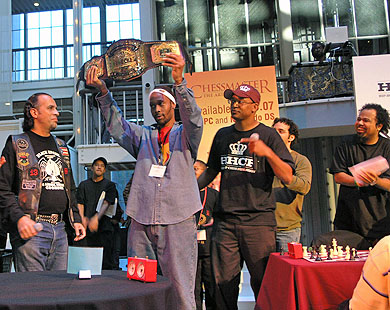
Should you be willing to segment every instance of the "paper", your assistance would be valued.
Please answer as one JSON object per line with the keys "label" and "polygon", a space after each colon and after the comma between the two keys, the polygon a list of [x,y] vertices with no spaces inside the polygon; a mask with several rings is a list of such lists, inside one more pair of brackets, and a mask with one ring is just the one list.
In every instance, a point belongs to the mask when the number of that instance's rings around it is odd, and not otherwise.
{"label": "paper", "polygon": [[67,273],[74,274],[78,274],[80,270],[90,270],[92,275],[101,275],[103,255],[103,247],[79,247],[69,246],[68,251],[68,260]]}
{"label": "paper", "polygon": [[[117,202],[117,198],[115,198],[115,200],[114,204],[109,206],[106,210],[104,214],[105,215],[111,218],[116,215]],[[98,201],[96,209],[96,212],[99,213],[103,204],[105,197],[105,191],[102,191],[101,195]]]}
{"label": "paper", "polygon": [[371,170],[375,172],[378,176],[384,172],[389,169],[389,165],[386,159],[382,156],[378,156],[371,159],[362,162],[351,167],[349,167],[349,169],[357,184],[362,186],[364,183],[361,179],[361,171],[364,170]]}

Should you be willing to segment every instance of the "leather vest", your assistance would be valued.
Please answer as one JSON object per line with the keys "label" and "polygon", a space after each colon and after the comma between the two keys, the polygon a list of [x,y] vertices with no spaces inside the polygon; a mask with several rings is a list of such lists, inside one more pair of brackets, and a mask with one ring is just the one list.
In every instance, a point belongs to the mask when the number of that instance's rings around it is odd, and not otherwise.
{"label": "leather vest", "polygon": [[[19,189],[18,202],[25,213],[30,215],[32,219],[35,219],[38,212],[40,198],[42,187],[42,180],[41,176],[43,173],[40,169],[38,161],[29,137],[25,132],[21,134],[12,136],[12,143],[15,151],[19,176]],[[73,224],[73,214],[71,206],[71,171],[69,151],[64,141],[54,136],[53,136],[56,143],[58,152],[60,156],[62,164],[61,174],[64,181],[65,190],[68,200],[69,219]]]}

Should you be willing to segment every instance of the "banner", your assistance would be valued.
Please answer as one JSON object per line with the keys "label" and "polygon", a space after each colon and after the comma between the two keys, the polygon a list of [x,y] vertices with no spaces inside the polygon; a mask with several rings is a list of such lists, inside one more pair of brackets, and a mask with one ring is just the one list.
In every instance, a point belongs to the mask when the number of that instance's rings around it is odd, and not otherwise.
{"label": "banner", "polygon": [[365,103],[374,103],[378,104],[390,111],[390,78],[389,74],[390,70],[390,54],[385,55],[363,56],[353,57],[353,67],[354,77],[356,110],[358,111]]}
{"label": "banner", "polygon": [[271,127],[274,119],[279,116],[279,111],[275,70],[275,66],[267,66],[265,67],[260,67],[202,72],[193,73],[192,75],[186,73],[185,77],[188,83],[188,87],[193,89],[198,106],[201,107],[204,124],[203,134],[198,153],[198,158],[206,162],[208,158],[209,153],[214,136],[219,129],[234,124],[234,120],[231,118],[230,105],[223,95],[226,89],[230,89],[234,90],[242,84],[248,84],[256,88],[261,93],[261,101],[255,118],[259,121]]}

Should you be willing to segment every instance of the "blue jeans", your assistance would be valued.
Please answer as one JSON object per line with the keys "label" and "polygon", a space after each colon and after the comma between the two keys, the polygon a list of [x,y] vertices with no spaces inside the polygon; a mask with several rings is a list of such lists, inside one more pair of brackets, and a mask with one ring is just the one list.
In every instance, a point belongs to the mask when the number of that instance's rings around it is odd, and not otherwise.
{"label": "blue jeans", "polygon": [[286,231],[278,231],[276,234],[276,252],[280,252],[282,248],[284,252],[288,252],[288,243],[293,242],[299,242],[300,240],[301,230],[301,227],[300,227]]}
{"label": "blue jeans", "polygon": [[194,292],[197,261],[197,234],[195,217],[191,216],[190,218],[182,222],[176,224],[162,225],[143,225],[132,219],[129,231],[128,240],[128,256],[132,257],[136,256],[141,257],[146,257],[157,260],[163,276],[168,277],[172,282],[175,292],[177,304],[177,309],[184,310],[192,310],[196,309]]}
{"label": "blue jeans", "polygon": [[39,222],[42,224],[43,228],[37,235],[27,240],[22,240],[18,234],[11,237],[11,241],[14,254],[15,264],[15,269],[17,272],[55,270],[66,270],[67,268],[68,243],[65,228],[65,223],[61,222],[56,225],[53,225],[47,222]]}

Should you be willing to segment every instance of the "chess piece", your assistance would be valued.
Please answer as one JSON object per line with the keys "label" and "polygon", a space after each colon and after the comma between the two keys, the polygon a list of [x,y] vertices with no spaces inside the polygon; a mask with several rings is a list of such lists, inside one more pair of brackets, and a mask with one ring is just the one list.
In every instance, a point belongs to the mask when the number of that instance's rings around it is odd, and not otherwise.
{"label": "chess piece", "polygon": [[308,254],[307,250],[307,246],[302,246],[303,253],[303,257],[307,256]]}
{"label": "chess piece", "polygon": [[319,254],[323,254],[322,255],[326,254],[326,245],[322,245],[324,244],[320,245],[320,246]]}
{"label": "chess piece", "polygon": [[350,260],[350,250],[349,246],[346,246],[346,251],[345,260]]}
{"label": "chess piece", "polygon": [[316,261],[322,261],[321,256],[320,258],[320,254],[321,253],[317,252],[317,256],[315,260]]}
{"label": "chess piece", "polygon": [[356,249],[355,252],[355,257],[354,255],[355,259],[359,259],[361,257],[358,255],[358,251]]}
{"label": "chess piece", "polygon": [[328,260],[332,260],[333,258],[332,259],[333,254],[333,250],[331,247],[328,251],[327,261]]}
{"label": "chess piece", "polygon": [[350,258],[351,261],[355,260],[356,250],[355,248],[352,248],[352,254]]}
{"label": "chess piece", "polygon": [[338,255],[340,258],[343,254],[343,249],[342,251],[343,247],[344,246],[337,246],[338,251]]}
{"label": "chess piece", "polygon": [[311,252],[310,259],[315,259],[315,257],[314,252],[315,252],[314,248],[310,248],[310,254]]}
{"label": "chess piece", "polygon": [[333,237],[332,242],[333,250],[336,251],[337,249],[337,240],[334,238]]}
{"label": "chess piece", "polygon": [[369,252],[371,252],[372,248],[373,247],[369,247]]}

